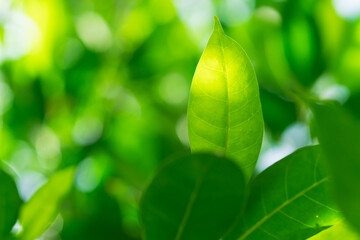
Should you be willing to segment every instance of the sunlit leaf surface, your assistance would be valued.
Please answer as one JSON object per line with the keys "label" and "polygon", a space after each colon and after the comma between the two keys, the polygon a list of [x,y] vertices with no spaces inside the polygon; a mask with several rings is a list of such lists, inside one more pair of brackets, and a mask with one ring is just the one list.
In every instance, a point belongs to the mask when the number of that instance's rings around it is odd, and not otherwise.
{"label": "sunlit leaf surface", "polygon": [[32,240],[36,238],[42,234],[50,225],[55,219],[59,212],[61,206],[62,200],[72,187],[75,169],[72,167],[67,169],[60,171],[51,176],[47,183],[38,190],[27,203],[25,203],[21,209],[19,220],[23,228],[23,231],[20,239],[25,240]]}
{"label": "sunlit leaf surface", "polygon": [[334,187],[338,204],[344,215],[352,226],[360,232],[360,187],[360,157],[360,123],[348,113],[343,110],[338,104],[329,102],[313,102],[311,105],[317,125],[319,140],[323,147],[330,170],[334,180]]}
{"label": "sunlit leaf surface", "polygon": [[308,239],[311,240],[344,240],[342,239],[351,240],[359,240],[360,238],[353,230],[353,229],[343,222],[339,222],[333,226],[310,238]]}
{"label": "sunlit leaf surface", "polygon": [[305,239],[329,227],[338,221],[340,217],[327,190],[328,180],[328,176],[324,171],[321,162],[320,148],[317,146],[310,146],[298,150],[267,169],[255,178],[250,184],[251,190],[247,206],[244,213],[233,226],[231,230],[224,237],[224,239],[255,240],[290,239]]}
{"label": "sunlit leaf surface", "polygon": [[236,160],[243,169],[247,179],[249,179],[255,166],[262,142],[263,132],[263,120],[260,102],[258,85],[253,67],[249,58],[241,47],[232,39],[225,35],[218,19],[216,17],[214,29],[197,67],[192,83],[188,108],[188,124],[190,144],[193,152],[202,151],[209,151],[221,153]]}
{"label": "sunlit leaf surface", "polygon": [[7,239],[10,232],[16,221],[18,215],[19,209],[21,202],[17,189],[16,185],[14,181],[11,176],[6,173],[0,168],[0,239]]}
{"label": "sunlit leaf surface", "polygon": [[243,174],[236,164],[226,159],[206,154],[195,154],[190,156],[179,158],[163,166],[159,171],[144,194],[141,205],[141,216],[144,227],[145,240],[167,240],[171,239],[180,240],[210,239],[218,240],[232,224],[238,214],[242,209],[245,202],[245,180]]}

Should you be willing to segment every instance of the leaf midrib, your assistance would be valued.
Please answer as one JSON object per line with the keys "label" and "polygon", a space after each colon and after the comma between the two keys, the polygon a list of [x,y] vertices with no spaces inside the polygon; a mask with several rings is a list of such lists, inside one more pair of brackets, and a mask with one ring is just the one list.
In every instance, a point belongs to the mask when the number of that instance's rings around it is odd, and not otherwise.
{"label": "leaf midrib", "polygon": [[302,191],[297,194],[293,197],[287,200],[282,204],[267,215],[250,228],[242,235],[237,239],[239,240],[243,240],[245,239],[259,227],[265,222],[278,212],[282,210],[281,209],[285,207],[306,193],[329,179],[326,177],[320,180],[321,181],[316,182]]}
{"label": "leaf midrib", "polygon": [[221,63],[222,61],[223,70],[226,76],[226,93],[227,101],[226,99],[227,116],[227,120],[225,132],[225,139],[224,154],[226,155],[228,149],[228,145],[229,127],[230,118],[229,95],[229,91],[228,76],[228,72],[226,66],[225,59],[225,55],[223,43],[221,37],[222,37],[222,33],[220,28],[218,28],[218,33],[221,51],[222,59]]}
{"label": "leaf midrib", "polygon": [[189,217],[191,213],[192,208],[198,195],[200,188],[209,169],[213,161],[208,161],[208,164],[205,165],[203,173],[201,174],[199,178],[198,178],[193,191],[192,191],[189,202],[186,208],[185,213],[178,229],[178,231],[175,237],[175,240],[179,240],[180,239],[182,235],[187,222]]}

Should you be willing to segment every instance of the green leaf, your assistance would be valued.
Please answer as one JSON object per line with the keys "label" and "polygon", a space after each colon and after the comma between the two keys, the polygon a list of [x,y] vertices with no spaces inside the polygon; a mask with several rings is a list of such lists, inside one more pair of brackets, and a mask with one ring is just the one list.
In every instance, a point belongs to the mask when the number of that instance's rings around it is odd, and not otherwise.
{"label": "green leaf", "polygon": [[335,196],[339,206],[344,215],[352,226],[360,233],[360,145],[360,122],[343,110],[338,104],[329,102],[312,102],[311,107],[313,111],[317,128],[319,141],[325,153],[328,165],[334,180],[334,184]]}
{"label": "green leaf", "polygon": [[254,69],[249,58],[243,49],[232,39],[225,35],[218,19],[215,16],[215,27],[196,69],[192,83],[188,108],[188,127],[190,144],[192,152],[207,151],[221,153],[236,160],[242,168],[247,179],[250,178],[256,163],[261,146],[263,134],[263,120],[258,85]]}
{"label": "green leaf", "polygon": [[310,238],[307,240],[342,240],[346,239],[347,240],[360,240],[360,238],[348,225],[343,222],[339,222],[333,226]]}
{"label": "green leaf", "polygon": [[14,181],[11,176],[10,176],[2,170],[0,168],[0,239],[7,239],[8,236],[17,219],[18,214],[21,203],[21,200],[18,193],[16,185]]}
{"label": "green leaf", "polygon": [[173,239],[178,240],[182,239],[187,240],[198,239],[217,240],[227,231],[243,208],[245,201],[245,179],[242,172],[236,164],[226,159],[212,155],[206,154],[194,154],[194,155],[183,157],[175,160],[162,167],[153,180],[144,194],[141,203],[141,216],[144,227],[145,239],[150,240],[166,240]]}
{"label": "green leaf", "polygon": [[273,165],[257,176],[250,184],[250,193],[249,200],[244,213],[233,226],[231,230],[225,235],[224,239],[239,239],[243,240],[248,239],[255,240],[280,239],[282,240],[305,239],[336,223],[340,217],[327,191],[328,177],[324,171],[320,159],[320,148],[317,146],[310,146],[298,150]]}
{"label": "green leaf", "polygon": [[27,203],[25,203],[21,209],[19,221],[23,228],[23,232],[21,234],[21,240],[31,240],[35,239],[41,235],[50,225],[54,221],[58,214],[61,206],[62,200],[65,196],[71,189],[73,182],[75,168],[71,167],[56,173],[49,178],[48,182],[37,191]]}
{"label": "green leaf", "polygon": [[312,84],[323,72],[325,68],[320,35],[320,31],[317,25],[314,15],[309,14],[304,8],[314,9],[316,7],[312,6],[315,2],[309,3],[310,2],[304,3],[304,0],[287,1],[284,7],[283,18],[282,32],[284,44],[285,55],[288,61],[289,66],[296,76],[296,77],[303,85],[308,86]]}

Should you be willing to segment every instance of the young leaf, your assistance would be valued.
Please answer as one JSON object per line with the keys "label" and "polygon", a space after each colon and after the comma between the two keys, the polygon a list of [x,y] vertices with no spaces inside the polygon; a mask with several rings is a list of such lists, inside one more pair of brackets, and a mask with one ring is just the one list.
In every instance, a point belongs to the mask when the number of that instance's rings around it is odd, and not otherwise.
{"label": "young leaf", "polygon": [[215,16],[215,23],[214,30],[205,49],[196,69],[192,83],[188,108],[188,127],[191,149],[193,152],[202,151],[208,151],[221,153],[236,160],[242,168],[247,179],[249,179],[255,166],[261,146],[263,134],[263,120],[258,85],[254,69],[249,58],[241,47],[232,39],[225,35],[218,19]]}
{"label": "young leaf", "polygon": [[306,239],[311,236],[336,223],[340,217],[327,192],[327,188],[328,176],[323,170],[320,160],[320,150],[318,146],[309,146],[296,151],[270,167],[256,177],[250,184],[250,196],[244,213],[233,226],[223,239],[237,239],[242,240],[249,239],[253,240],[282,239],[280,240]]}
{"label": "young leaf", "polygon": [[186,240],[197,239],[218,240],[232,224],[236,218],[237,214],[242,211],[245,200],[245,179],[242,172],[236,164],[223,158],[207,154],[196,154],[189,156],[177,159],[164,166],[157,174],[145,192],[142,199],[141,206],[141,216],[144,227],[145,240],[167,240],[171,239],[178,240],[182,239]]}
{"label": "young leaf", "polygon": [[21,202],[17,189],[16,185],[13,179],[6,173],[0,169],[0,239],[7,239],[9,234],[17,219],[18,214]]}
{"label": "young leaf", "polygon": [[19,220],[23,228],[23,232],[21,234],[21,240],[31,240],[35,239],[41,235],[50,225],[55,219],[59,212],[61,201],[64,197],[70,190],[73,184],[73,180],[75,168],[71,167],[56,173],[49,178],[48,182],[37,191],[27,203],[25,203],[21,209],[20,216]]}
{"label": "young leaf", "polygon": [[360,233],[360,145],[360,123],[341,108],[338,104],[327,102],[313,102],[311,105],[317,125],[317,129],[319,140],[326,156],[327,162],[334,180],[334,188],[336,195],[336,199],[344,215],[352,226]]}

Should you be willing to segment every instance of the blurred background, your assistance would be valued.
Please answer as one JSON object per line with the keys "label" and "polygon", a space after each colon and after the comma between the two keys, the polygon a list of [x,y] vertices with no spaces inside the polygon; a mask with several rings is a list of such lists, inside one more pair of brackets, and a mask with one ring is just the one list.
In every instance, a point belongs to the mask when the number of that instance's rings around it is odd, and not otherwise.
{"label": "blurred background", "polygon": [[226,33],[241,44],[253,62],[258,78],[266,128],[264,140],[257,168],[258,172],[300,147],[318,142],[312,135],[311,113],[291,100],[289,90],[299,88],[305,90],[323,99],[332,99],[338,101],[360,118],[360,0],[352,0],[137,0],[0,0],[0,159],[13,173],[21,198],[26,201],[42,186],[53,173],[68,166],[76,165],[75,186],[64,202],[61,212],[48,230],[42,235],[41,239],[140,239],[140,227],[137,207],[141,191],[148,182],[157,166],[165,159],[180,153],[190,152],[187,133],[186,111],[191,81],[197,63],[212,31],[214,14],[220,17]]}

